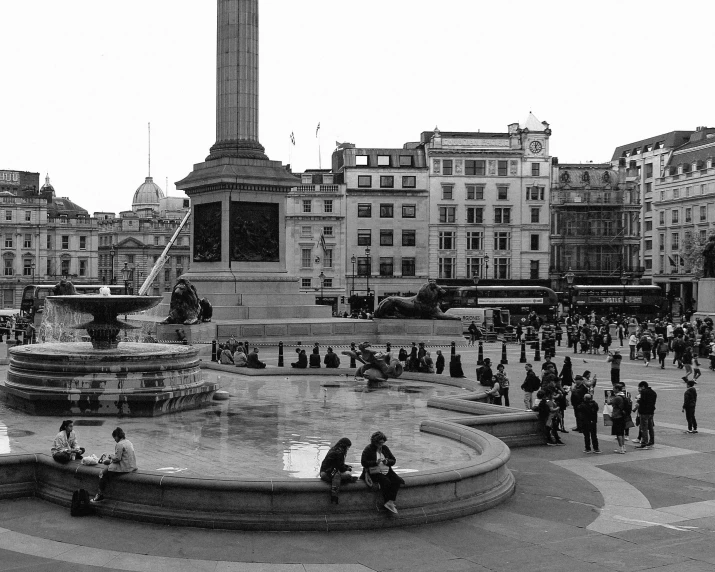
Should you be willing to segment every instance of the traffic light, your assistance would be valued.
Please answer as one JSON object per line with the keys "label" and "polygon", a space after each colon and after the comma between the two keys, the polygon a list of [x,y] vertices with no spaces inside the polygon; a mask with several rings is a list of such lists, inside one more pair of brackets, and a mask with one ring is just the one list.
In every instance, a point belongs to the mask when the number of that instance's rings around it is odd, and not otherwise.
{"label": "traffic light", "polygon": [[341,296],[341,303],[344,304],[345,302],[345,296]]}

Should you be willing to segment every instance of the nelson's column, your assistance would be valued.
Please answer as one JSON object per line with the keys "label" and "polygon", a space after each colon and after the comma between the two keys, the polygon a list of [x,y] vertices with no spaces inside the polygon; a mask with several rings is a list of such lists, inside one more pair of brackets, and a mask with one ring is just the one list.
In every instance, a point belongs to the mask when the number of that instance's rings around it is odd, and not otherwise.
{"label": "nelson's column", "polygon": [[330,317],[330,306],[315,306],[313,295],[300,293],[297,278],[288,275],[286,269],[285,220],[286,193],[301,181],[286,170],[279,161],[269,161],[258,139],[258,67],[259,63],[258,18],[258,0],[218,0],[216,103],[216,140],[204,162],[196,164],[189,175],[175,185],[192,198],[192,270],[185,275],[196,287],[200,296],[209,298],[214,308],[214,318],[219,320]]}

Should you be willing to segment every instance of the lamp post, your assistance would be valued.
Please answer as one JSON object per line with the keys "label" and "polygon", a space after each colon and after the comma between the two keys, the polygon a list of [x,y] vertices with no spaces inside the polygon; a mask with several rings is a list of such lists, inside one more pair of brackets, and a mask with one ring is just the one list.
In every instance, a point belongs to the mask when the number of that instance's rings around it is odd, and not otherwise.
{"label": "lamp post", "polygon": [[484,255],[484,260],[485,268],[484,277],[488,279],[489,258],[489,257],[488,253]]}
{"label": "lamp post", "polygon": [[355,289],[355,265],[357,261],[356,256],[353,254],[351,258],[352,268],[352,288],[350,294],[351,298],[353,294]]}
{"label": "lamp post", "polygon": [[35,281],[35,270],[36,266],[34,262],[32,264],[31,262],[32,279],[33,284]]}
{"label": "lamp post", "polygon": [[110,249],[111,267],[111,269],[110,284],[114,284],[115,280],[114,275],[114,266],[115,248],[113,244]]}
{"label": "lamp post", "polygon": [[123,280],[124,280],[124,294],[127,295],[128,293],[128,285],[131,273],[131,271],[128,267],[128,263],[124,261],[124,266],[121,271]]}
{"label": "lamp post", "polygon": [[371,271],[370,248],[369,246],[365,248],[365,253],[367,265],[366,278],[366,284],[367,296],[369,300],[370,294],[369,279]]}
{"label": "lamp post", "polygon": [[626,285],[628,284],[629,278],[627,274],[621,274],[620,281],[623,287],[622,311],[622,316],[624,321],[626,318],[625,312],[626,304]]}
{"label": "lamp post", "polygon": [[323,271],[321,271],[319,276],[320,282],[320,303],[323,304],[323,295],[324,283],[325,275]]}
{"label": "lamp post", "polygon": [[573,316],[573,284],[575,279],[575,275],[572,270],[570,266],[568,270],[564,277],[566,280],[568,285],[569,305],[569,316]]}

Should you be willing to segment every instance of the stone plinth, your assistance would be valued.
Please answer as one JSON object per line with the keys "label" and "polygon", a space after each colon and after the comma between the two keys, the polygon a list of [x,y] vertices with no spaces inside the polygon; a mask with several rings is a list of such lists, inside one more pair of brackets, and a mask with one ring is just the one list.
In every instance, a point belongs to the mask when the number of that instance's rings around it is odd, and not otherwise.
{"label": "stone plinth", "polygon": [[715,320],[715,278],[701,278],[698,283],[697,307],[698,309],[693,316],[703,318],[709,317]]}

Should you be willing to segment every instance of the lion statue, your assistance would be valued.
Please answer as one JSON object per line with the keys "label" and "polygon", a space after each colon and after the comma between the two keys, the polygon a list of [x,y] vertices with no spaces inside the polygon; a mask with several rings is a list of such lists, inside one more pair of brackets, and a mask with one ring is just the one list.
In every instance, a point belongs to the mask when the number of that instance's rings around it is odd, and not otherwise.
{"label": "lion statue", "polygon": [[381,301],[374,314],[374,318],[398,318],[421,319],[460,319],[460,317],[448,315],[442,312],[439,306],[439,301],[443,298],[445,291],[433,281],[423,285],[415,296],[407,297],[391,296]]}
{"label": "lion statue", "polygon": [[76,295],[77,293],[73,283],[65,278],[62,278],[59,283],[56,284],[53,289],[53,295],[59,296],[66,295]]}
{"label": "lion statue", "polygon": [[355,374],[356,378],[363,377],[370,382],[376,382],[385,381],[389,378],[397,378],[403,373],[403,369],[402,365],[399,361],[394,359],[388,364],[389,355],[374,351],[368,342],[358,344],[358,351],[353,351],[347,350],[340,352],[364,364],[357,368]]}
{"label": "lion statue", "polygon": [[200,300],[196,289],[188,279],[180,278],[173,288],[170,303],[170,311],[168,317],[161,323],[168,324],[179,324],[192,325],[201,322],[201,309]]}

